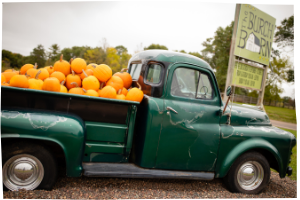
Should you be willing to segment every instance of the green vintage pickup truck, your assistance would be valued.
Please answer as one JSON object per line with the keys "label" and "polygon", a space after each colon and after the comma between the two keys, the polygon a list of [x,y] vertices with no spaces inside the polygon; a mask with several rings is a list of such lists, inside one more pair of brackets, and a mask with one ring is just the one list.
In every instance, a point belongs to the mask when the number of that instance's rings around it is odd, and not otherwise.
{"label": "green vintage pickup truck", "polygon": [[278,171],[281,178],[292,174],[292,169],[288,167],[292,150],[296,143],[295,137],[290,133],[272,126],[266,113],[254,107],[234,105],[223,112],[224,106],[213,70],[205,61],[191,55],[161,50],[150,50],[136,54],[130,59],[128,68],[133,80],[133,86],[140,84],[145,95],[142,103],[111,99],[17,88],[1,86],[1,127],[3,184],[5,189],[16,190],[23,188],[28,190],[39,189],[51,189],[57,178],[58,166],[63,165],[67,176],[72,177],[86,176],[91,177],[157,178],[208,180],[222,177],[230,192],[259,193],[267,186],[270,179],[270,167]]}

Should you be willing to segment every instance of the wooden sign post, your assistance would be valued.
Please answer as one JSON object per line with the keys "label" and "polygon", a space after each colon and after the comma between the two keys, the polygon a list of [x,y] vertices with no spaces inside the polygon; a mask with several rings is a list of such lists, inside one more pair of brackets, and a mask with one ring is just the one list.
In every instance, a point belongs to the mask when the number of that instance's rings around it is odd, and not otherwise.
{"label": "wooden sign post", "polygon": [[[271,16],[248,4],[237,4],[235,14],[235,22],[233,30],[233,34],[231,44],[229,63],[228,67],[225,91],[228,86],[239,87],[247,89],[259,91],[259,97],[256,105],[263,108],[263,100],[265,88],[265,83],[267,75],[268,65],[269,65],[276,20]],[[224,100],[226,101],[228,97],[224,96]]]}

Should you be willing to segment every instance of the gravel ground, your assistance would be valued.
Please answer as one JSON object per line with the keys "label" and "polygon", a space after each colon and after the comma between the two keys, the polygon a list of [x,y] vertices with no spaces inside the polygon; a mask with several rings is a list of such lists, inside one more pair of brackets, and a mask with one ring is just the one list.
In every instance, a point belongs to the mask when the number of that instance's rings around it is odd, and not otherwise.
{"label": "gravel ground", "polygon": [[220,179],[216,179],[212,181],[177,180],[161,179],[136,179],[114,178],[90,178],[86,177],[76,178],[70,178],[60,175],[52,191],[37,190],[33,191],[20,190],[15,192],[9,191],[4,191],[3,198],[22,199],[89,199],[87,198],[96,199],[155,199],[155,198],[159,199],[172,198],[170,199],[185,198],[191,199],[216,198],[297,198],[297,182],[287,177],[283,179],[280,179],[278,173],[272,172],[271,179],[268,187],[261,193],[257,195],[251,195],[231,193],[227,190]]}

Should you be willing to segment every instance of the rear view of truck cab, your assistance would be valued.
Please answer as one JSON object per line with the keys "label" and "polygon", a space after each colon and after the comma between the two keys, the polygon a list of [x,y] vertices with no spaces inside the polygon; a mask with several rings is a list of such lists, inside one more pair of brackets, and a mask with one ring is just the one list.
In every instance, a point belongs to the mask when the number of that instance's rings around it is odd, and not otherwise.
{"label": "rear view of truck cab", "polygon": [[[267,186],[270,178],[270,167],[278,171],[281,178],[292,171],[288,166],[291,152],[297,141],[292,134],[273,127],[267,115],[262,111],[236,106],[231,110],[231,115],[222,112],[224,108],[215,75],[211,67],[201,59],[191,55],[161,50],[148,50],[135,55],[129,60],[128,69],[133,81],[132,88],[141,86],[144,96],[142,103],[113,99],[37,91],[2,86],[1,130],[4,185],[11,190],[40,188],[49,190],[54,185],[57,172],[57,163],[65,163],[67,176],[76,177],[82,175],[92,177],[162,178],[204,180],[210,180],[222,177],[230,192],[259,193]],[[20,173],[26,164],[27,168],[27,176],[23,177]]]}

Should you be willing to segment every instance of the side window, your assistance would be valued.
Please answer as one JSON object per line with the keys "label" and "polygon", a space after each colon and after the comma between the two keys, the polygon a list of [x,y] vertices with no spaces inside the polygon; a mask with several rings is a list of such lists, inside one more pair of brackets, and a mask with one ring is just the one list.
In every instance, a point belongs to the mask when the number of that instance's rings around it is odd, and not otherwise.
{"label": "side window", "polygon": [[198,86],[197,94],[197,98],[204,99],[212,99],[213,97],[213,91],[211,83],[209,78],[207,74],[203,74],[203,72],[200,76],[200,78]]}
{"label": "side window", "polygon": [[142,64],[132,64],[131,67],[130,74],[133,80],[138,80],[142,66]]}
{"label": "side window", "polygon": [[212,85],[208,75],[204,73],[201,73],[197,70],[190,69],[186,68],[178,68],[174,71],[173,75],[171,87],[171,95],[176,96],[196,99],[212,99],[214,94],[213,91]]}
{"label": "side window", "polygon": [[171,94],[174,96],[178,96],[191,98],[195,98],[197,87],[199,75],[199,71],[191,69],[183,68],[177,68],[173,74],[171,89]]}
{"label": "side window", "polygon": [[155,64],[151,64],[148,69],[147,75],[146,77],[146,81],[150,83],[157,84],[159,83],[161,78],[162,68],[160,65]]}

